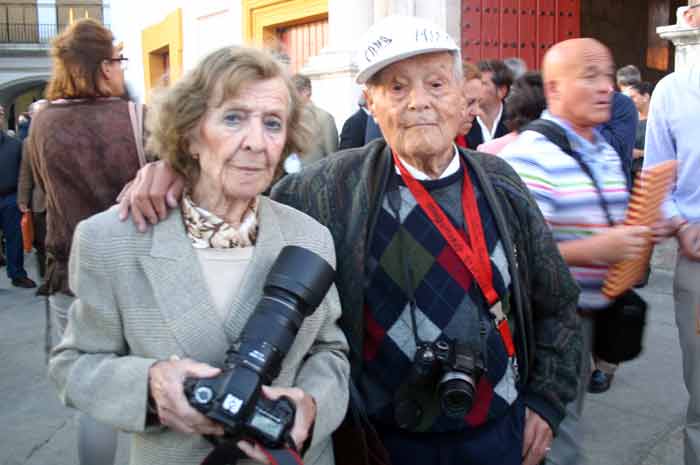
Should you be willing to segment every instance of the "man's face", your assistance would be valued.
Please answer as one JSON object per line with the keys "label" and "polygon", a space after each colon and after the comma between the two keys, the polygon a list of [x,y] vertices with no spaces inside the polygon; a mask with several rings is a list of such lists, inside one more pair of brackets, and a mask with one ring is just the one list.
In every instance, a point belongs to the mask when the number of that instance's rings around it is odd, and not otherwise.
{"label": "man's face", "polygon": [[505,87],[497,87],[493,80],[493,72],[485,71],[487,72],[482,72],[481,100],[481,105],[486,108],[496,108],[501,104],[506,95],[507,91]]}
{"label": "man's face", "polygon": [[647,107],[649,103],[650,97],[648,94],[640,94],[638,90],[632,86],[628,86],[621,92],[630,98],[639,112],[644,111]]}
{"label": "man's face", "polygon": [[684,18],[690,27],[695,28],[700,27],[700,1],[697,1],[690,4],[688,8],[684,14]]}
{"label": "man's face", "polygon": [[393,64],[382,70],[376,81],[369,85],[366,94],[368,108],[374,117],[388,143],[399,156],[410,159],[424,159],[428,157],[444,155],[446,151],[451,150],[462,119],[463,99],[461,82],[455,76],[454,58],[447,52],[438,52],[409,58]]}
{"label": "man's face", "polygon": [[580,56],[576,57],[566,71],[562,73],[557,83],[557,90],[561,117],[580,127],[593,127],[606,122],[610,119],[611,104],[615,71],[611,57],[606,48],[602,47],[590,47],[584,50]]}

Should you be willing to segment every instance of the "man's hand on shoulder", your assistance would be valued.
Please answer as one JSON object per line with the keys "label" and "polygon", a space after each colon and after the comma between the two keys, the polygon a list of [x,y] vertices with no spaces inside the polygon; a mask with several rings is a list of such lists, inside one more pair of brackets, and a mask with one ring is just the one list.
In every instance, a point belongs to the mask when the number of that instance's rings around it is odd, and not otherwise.
{"label": "man's hand on shoulder", "polygon": [[184,189],[184,178],[163,160],[147,164],[138,171],[136,177],[124,187],[117,199],[119,206],[119,219],[125,221],[130,214],[139,231],[146,232],[148,222],[153,226],[167,217],[168,210],[176,207]]}

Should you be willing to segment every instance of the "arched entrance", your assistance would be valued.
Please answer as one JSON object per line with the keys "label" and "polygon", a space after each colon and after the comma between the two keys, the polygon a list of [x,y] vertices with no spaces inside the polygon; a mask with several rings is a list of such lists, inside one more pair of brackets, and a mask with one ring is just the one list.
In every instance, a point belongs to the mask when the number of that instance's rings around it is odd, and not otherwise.
{"label": "arched entrance", "polygon": [[7,120],[7,128],[14,130],[17,118],[21,113],[26,111],[28,107],[32,102],[43,98],[44,90],[49,78],[49,75],[39,75],[35,76],[30,76],[3,83],[0,83],[0,104],[4,107]]}

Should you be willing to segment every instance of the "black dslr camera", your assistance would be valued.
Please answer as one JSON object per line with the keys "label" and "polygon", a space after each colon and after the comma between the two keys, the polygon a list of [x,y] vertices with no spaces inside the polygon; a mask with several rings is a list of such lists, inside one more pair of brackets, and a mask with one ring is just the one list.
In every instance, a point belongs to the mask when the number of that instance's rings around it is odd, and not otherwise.
{"label": "black dslr camera", "polygon": [[236,342],[228,351],[222,373],[214,378],[185,380],[185,394],[190,404],[200,412],[224,426],[227,437],[251,436],[270,448],[279,448],[287,445],[295,414],[294,404],[287,398],[281,398],[275,401],[267,399],[261,394],[261,385],[268,385],[279,375],[282,361],[288,352],[305,317],[309,316],[322,301],[334,279],[334,270],[327,262],[314,253],[301,247],[288,246],[283,249],[270,270],[265,283],[262,297]]}
{"label": "black dslr camera", "polygon": [[439,340],[434,342],[422,342],[417,347],[406,387],[398,392],[395,404],[395,418],[399,427],[410,430],[416,430],[430,416],[434,417],[438,413],[433,406],[436,396],[439,403],[439,410],[447,417],[456,419],[462,418],[471,410],[477,384],[485,369],[478,350],[472,350],[468,345],[450,341]]}

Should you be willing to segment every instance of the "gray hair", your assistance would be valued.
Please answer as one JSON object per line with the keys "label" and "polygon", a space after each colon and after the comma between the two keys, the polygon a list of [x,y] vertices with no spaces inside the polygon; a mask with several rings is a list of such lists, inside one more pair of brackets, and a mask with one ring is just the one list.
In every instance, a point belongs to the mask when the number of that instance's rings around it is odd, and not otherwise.
{"label": "gray hair", "polygon": [[641,74],[639,69],[634,65],[628,65],[618,69],[616,74],[616,78],[618,85],[622,85],[626,86],[641,82]]}
{"label": "gray hair", "polygon": [[527,72],[528,68],[526,62],[520,58],[514,57],[504,59],[504,63],[511,71],[515,80],[519,78]]}

